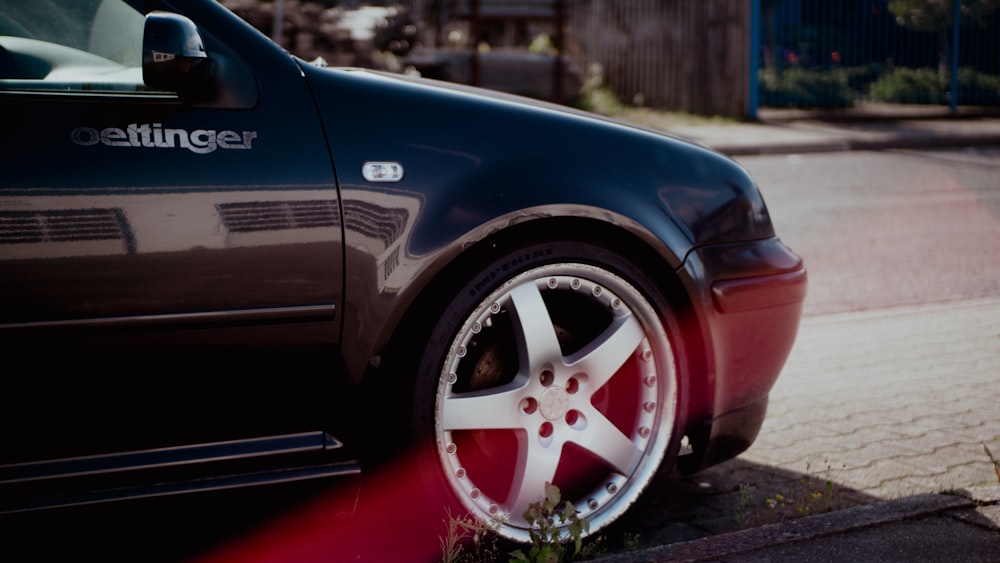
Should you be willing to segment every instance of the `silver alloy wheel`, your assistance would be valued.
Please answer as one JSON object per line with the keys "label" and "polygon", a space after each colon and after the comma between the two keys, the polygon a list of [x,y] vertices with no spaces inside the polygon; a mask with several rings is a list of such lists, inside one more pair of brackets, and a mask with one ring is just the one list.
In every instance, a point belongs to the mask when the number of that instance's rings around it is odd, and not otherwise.
{"label": "silver alloy wheel", "polygon": [[654,477],[671,442],[678,399],[673,351],[656,308],[633,285],[606,269],[582,263],[558,263],[537,267],[511,278],[477,304],[458,331],[445,358],[436,394],[435,436],[438,454],[450,487],[467,510],[484,520],[502,521],[499,534],[515,541],[529,542],[525,511],[543,496],[546,482],[554,483],[590,524],[590,534],[613,522],[631,506]]}

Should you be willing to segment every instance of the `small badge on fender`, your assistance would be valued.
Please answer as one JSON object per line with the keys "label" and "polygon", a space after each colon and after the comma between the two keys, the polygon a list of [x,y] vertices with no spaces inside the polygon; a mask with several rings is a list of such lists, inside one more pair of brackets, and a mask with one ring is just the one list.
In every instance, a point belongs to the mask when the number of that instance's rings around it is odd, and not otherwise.
{"label": "small badge on fender", "polygon": [[398,182],[403,178],[404,172],[402,165],[398,162],[378,161],[368,161],[363,164],[362,174],[365,179],[370,182]]}

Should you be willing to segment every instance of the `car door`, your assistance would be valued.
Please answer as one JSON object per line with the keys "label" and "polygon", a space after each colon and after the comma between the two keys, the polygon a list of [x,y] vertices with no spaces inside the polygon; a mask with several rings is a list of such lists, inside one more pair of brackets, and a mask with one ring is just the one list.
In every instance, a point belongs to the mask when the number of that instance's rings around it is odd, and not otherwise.
{"label": "car door", "polygon": [[[342,290],[342,237],[334,172],[311,98],[294,59],[211,1],[41,0],[30,2],[0,2],[0,175],[0,336],[8,353],[0,381],[0,455],[5,463],[318,430],[326,424],[323,386],[335,372]],[[168,63],[165,77],[156,75],[149,63]],[[144,39],[147,43],[145,81],[142,72]],[[175,37],[187,37],[185,44],[170,45]]]}

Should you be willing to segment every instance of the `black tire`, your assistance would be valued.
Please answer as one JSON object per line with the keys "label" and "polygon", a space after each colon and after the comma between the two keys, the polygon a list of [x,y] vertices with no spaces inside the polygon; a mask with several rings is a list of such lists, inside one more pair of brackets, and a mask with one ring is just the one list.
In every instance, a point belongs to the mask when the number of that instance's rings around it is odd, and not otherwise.
{"label": "black tire", "polygon": [[418,373],[413,412],[417,431],[434,450],[432,472],[463,509],[485,521],[500,520],[499,535],[519,543],[529,543],[526,509],[544,496],[546,482],[553,482],[589,523],[590,535],[618,520],[634,504],[662,470],[672,468],[676,458],[681,391],[666,302],[640,268],[601,247],[580,243],[559,242],[533,245],[497,258],[453,297],[430,336]]}

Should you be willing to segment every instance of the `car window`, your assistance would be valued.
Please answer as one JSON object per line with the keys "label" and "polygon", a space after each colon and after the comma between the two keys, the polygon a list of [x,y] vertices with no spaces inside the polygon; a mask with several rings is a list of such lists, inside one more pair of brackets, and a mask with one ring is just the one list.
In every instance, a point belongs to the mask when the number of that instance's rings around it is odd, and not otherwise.
{"label": "car window", "polygon": [[142,41],[145,16],[126,0],[0,0],[0,90],[29,90],[83,92],[147,92],[142,79]]}

